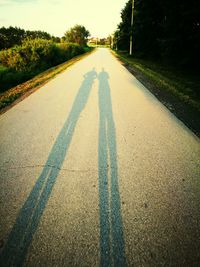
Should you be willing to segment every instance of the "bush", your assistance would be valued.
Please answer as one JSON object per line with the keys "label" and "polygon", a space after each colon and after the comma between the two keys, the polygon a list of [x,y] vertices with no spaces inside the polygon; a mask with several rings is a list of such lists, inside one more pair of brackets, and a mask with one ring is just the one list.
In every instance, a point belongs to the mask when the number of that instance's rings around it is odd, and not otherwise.
{"label": "bush", "polygon": [[17,71],[7,68],[6,70],[2,71],[0,69],[0,93],[4,92],[5,91],[10,88],[11,88],[32,78],[39,73],[39,71],[25,72],[21,72]]}
{"label": "bush", "polygon": [[51,41],[42,39],[35,39],[33,40],[27,40],[23,42],[21,46],[15,46],[12,48],[5,50],[1,51],[0,56],[1,63],[5,66],[8,67],[17,71],[30,71],[35,69],[38,68],[42,69],[51,65],[53,60],[52,61],[52,57],[54,57],[54,51],[56,48],[55,44]]}
{"label": "bush", "polygon": [[30,71],[38,69],[43,70],[56,65],[65,61],[77,55],[84,53],[84,49],[76,44],[68,43],[56,44],[51,40],[39,39],[35,39],[33,40],[27,40],[23,42],[21,46],[15,46],[9,49],[3,50],[0,53],[0,60],[2,64],[6,67],[22,72]]}
{"label": "bush", "polygon": [[33,77],[40,72],[49,68],[55,66],[68,60],[76,56],[85,52],[84,48],[77,44],[69,43],[55,43],[51,40],[39,39],[32,40],[27,40],[23,42],[21,46],[15,46],[11,48],[0,51],[0,62],[5,68],[0,70],[0,93],[27,80]]}
{"label": "bush", "polygon": [[64,58],[65,56],[68,59],[70,59],[85,52],[83,47],[79,46],[78,44],[70,43],[59,43],[61,44],[57,44],[57,46],[62,53]]}

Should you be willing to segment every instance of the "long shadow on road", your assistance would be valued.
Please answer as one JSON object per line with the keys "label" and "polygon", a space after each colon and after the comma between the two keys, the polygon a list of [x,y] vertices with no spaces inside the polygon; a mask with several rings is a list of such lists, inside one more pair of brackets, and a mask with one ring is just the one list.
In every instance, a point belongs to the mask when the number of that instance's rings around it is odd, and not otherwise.
{"label": "long shadow on road", "polygon": [[100,216],[100,261],[100,266],[104,267],[115,266],[126,266],[125,250],[121,212],[120,196],[119,192],[118,179],[117,152],[116,141],[115,125],[113,117],[109,81],[108,83],[109,75],[104,69],[98,74],[99,84],[99,112],[100,116],[99,131],[98,166],[99,172],[99,194]]}
{"label": "long shadow on road", "polygon": [[50,152],[49,156],[41,173],[27,199],[20,211],[0,257],[0,262],[2,267],[15,266],[22,266],[34,234],[37,228],[46,205],[51,193],[68,150],[79,117],[87,102],[94,80],[96,77],[96,72],[94,69],[84,75],[84,79],[74,102],[70,113],[53,146]]}

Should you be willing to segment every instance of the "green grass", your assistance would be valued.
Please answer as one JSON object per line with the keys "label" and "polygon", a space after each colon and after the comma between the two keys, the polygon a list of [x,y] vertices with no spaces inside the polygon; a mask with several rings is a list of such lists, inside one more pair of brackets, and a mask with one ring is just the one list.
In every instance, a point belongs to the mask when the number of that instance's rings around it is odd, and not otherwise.
{"label": "green grass", "polygon": [[164,90],[178,99],[183,102],[200,112],[200,95],[199,91],[200,85],[200,76],[196,73],[188,72],[181,70],[176,69],[171,66],[167,66],[147,60],[137,59],[139,58],[130,57],[127,53],[123,52],[116,52],[112,52],[130,66],[134,68],[143,74],[155,84],[160,90]]}

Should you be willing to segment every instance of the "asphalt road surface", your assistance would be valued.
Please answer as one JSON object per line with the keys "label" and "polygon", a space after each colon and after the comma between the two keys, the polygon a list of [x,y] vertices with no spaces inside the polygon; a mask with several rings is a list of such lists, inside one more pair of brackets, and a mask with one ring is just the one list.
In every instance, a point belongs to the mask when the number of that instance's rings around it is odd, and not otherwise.
{"label": "asphalt road surface", "polygon": [[76,63],[61,74],[5,113],[0,118],[0,252],[0,266],[32,266],[36,267],[71,266],[200,266],[200,177],[199,173],[200,149],[199,139],[158,101],[144,86],[131,75],[107,49],[99,49],[93,53]]}

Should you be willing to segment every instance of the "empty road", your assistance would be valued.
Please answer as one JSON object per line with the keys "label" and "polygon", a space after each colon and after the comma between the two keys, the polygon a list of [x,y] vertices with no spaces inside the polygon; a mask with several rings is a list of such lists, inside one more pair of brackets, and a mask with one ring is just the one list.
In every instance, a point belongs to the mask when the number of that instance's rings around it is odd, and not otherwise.
{"label": "empty road", "polygon": [[5,113],[0,118],[0,266],[64,267],[99,266],[106,267],[115,266],[200,266],[200,148],[199,139],[158,101],[135,77],[131,75],[107,49],[97,49],[96,51],[75,64]]}

